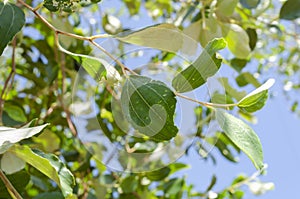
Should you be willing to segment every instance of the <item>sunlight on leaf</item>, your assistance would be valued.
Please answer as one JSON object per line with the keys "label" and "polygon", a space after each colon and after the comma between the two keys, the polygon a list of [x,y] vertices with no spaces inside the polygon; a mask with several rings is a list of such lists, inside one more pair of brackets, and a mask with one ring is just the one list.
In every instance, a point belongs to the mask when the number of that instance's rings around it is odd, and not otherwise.
{"label": "sunlight on leaf", "polygon": [[73,191],[72,187],[76,184],[75,183],[74,178],[72,174],[67,168],[55,155],[51,154],[46,154],[40,151],[31,149],[27,146],[23,145],[15,145],[9,149],[9,151],[29,164],[34,167],[38,170],[57,183],[57,184],[61,189],[64,196],[72,195]]}
{"label": "sunlight on leaf", "polygon": [[15,143],[16,143],[24,139],[29,138],[41,132],[48,124],[44,124],[44,125],[28,128],[18,128],[20,129],[13,128],[0,126],[0,154],[3,153],[11,146]]}
{"label": "sunlight on leaf", "polygon": [[208,78],[216,74],[219,69],[221,65],[222,59],[216,58],[216,52],[226,47],[226,43],[224,39],[215,39],[209,42],[201,54],[196,60],[196,61],[189,66],[184,70],[177,74],[172,81],[172,85],[175,90],[180,93],[185,92],[191,91],[196,88],[200,87],[202,85],[206,82]]}
{"label": "sunlight on leaf", "polygon": [[130,33],[126,33],[126,35],[117,36],[116,39],[125,42],[136,45],[159,49],[164,51],[176,53],[180,51],[187,54],[191,55],[196,52],[198,47],[196,43],[192,38],[188,37],[181,31],[177,27],[172,24],[160,24],[158,25],[150,26],[140,30]]}
{"label": "sunlight on leaf", "polygon": [[238,102],[238,107],[248,112],[254,112],[261,109],[265,104],[268,97],[268,89],[272,87],[275,82],[275,80],[273,79],[269,79],[269,80],[258,88],[247,95]]}
{"label": "sunlight on leaf", "polygon": [[220,109],[216,109],[216,118],[220,126],[231,141],[238,147],[250,158],[254,165],[257,169],[262,169],[264,165],[263,162],[263,157],[262,146],[258,137],[251,127],[249,126],[241,120],[226,112]]}
{"label": "sunlight on leaf", "polygon": [[127,118],[127,119],[133,126],[136,129],[142,134],[149,136],[153,139],[157,141],[169,140],[177,135],[178,130],[174,123],[173,119],[175,110],[176,103],[176,99],[174,93],[162,82],[153,80],[147,77],[142,76],[138,76],[132,75],[126,81],[123,87],[121,98],[122,107],[124,114]]}

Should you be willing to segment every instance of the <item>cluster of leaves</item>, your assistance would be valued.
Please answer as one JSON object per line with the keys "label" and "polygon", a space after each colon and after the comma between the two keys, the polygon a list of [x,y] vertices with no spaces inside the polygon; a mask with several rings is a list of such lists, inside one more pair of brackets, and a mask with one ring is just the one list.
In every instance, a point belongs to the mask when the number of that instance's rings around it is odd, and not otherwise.
{"label": "cluster of leaves", "polygon": [[82,0],[84,1],[78,0],[46,0],[43,2],[43,6],[47,8],[49,11],[53,12],[60,11],[69,12],[73,12],[79,9],[79,6],[87,6],[93,3],[97,3],[101,1],[102,0]]}
{"label": "cluster of leaves", "polygon": [[[4,35],[0,41],[1,66],[0,73],[3,84],[0,99],[0,117],[2,125],[0,129],[0,147],[1,169],[0,198],[9,198],[14,187],[24,198],[185,198],[199,197],[208,198],[243,198],[244,193],[239,187],[246,183],[252,192],[259,195],[272,188],[272,185],[263,183],[252,177],[239,176],[227,187],[217,193],[213,191],[218,177],[213,177],[209,186],[202,192],[196,191],[192,185],[188,185],[185,178],[175,177],[171,174],[188,167],[184,163],[173,163],[161,169],[134,174],[114,172],[101,163],[103,154],[100,146],[95,142],[85,147],[76,136],[77,132],[71,118],[72,86],[75,82],[79,67],[83,67],[88,75],[105,86],[96,94],[95,99],[98,110],[97,117],[102,132],[111,142],[135,153],[151,153],[161,145],[180,136],[180,130],[173,121],[178,97],[188,98],[180,93],[194,91],[201,87],[226,64],[232,67],[237,73],[235,83],[240,87],[255,87],[253,92],[239,91],[230,85],[234,82],[226,77],[217,78],[224,88],[224,93],[214,92],[211,97],[211,102],[196,102],[202,105],[195,108],[196,124],[197,129],[194,134],[197,138],[195,145],[200,156],[209,157],[215,161],[215,154],[210,154],[202,143],[213,144],[228,161],[237,162],[235,152],[244,152],[251,160],[259,173],[264,167],[262,146],[256,134],[250,126],[224,109],[236,109],[239,115],[250,122],[254,120],[254,112],[263,108],[268,96],[268,91],[274,82],[273,78],[261,84],[248,66],[252,63],[267,63],[268,55],[262,54],[271,46],[266,39],[269,35],[282,46],[280,53],[289,55],[283,56],[281,62],[288,61],[286,67],[290,68],[289,63],[299,60],[298,46],[290,49],[285,48],[285,39],[269,31],[270,26],[280,32],[286,31],[284,25],[279,25],[268,12],[273,13],[274,4],[257,0],[231,0],[178,2],[169,0],[155,1],[123,0],[131,17],[138,14],[145,8],[153,19],[171,22],[148,27],[125,34],[118,34],[123,30],[120,19],[105,12],[102,17],[102,29],[118,42],[120,54],[124,54],[125,43],[161,50],[151,61],[158,62],[168,62],[171,66],[173,57],[186,46],[193,48],[193,44],[185,35],[199,42],[203,47],[202,53],[191,63],[186,66],[174,66],[176,74],[172,76],[171,87],[161,81],[152,79],[144,75],[138,70],[132,70],[117,62],[116,67],[109,65],[104,59],[88,55],[93,51],[85,41],[94,41],[90,38],[84,36],[82,27],[86,25],[82,21],[83,15],[76,19],[77,13],[67,16],[62,12],[71,12],[80,8],[76,5],[89,6],[81,9],[96,10],[98,1],[79,1],[45,0],[42,5],[47,9],[38,6],[35,10],[20,0],[18,5],[0,2],[0,27],[9,27],[0,29],[0,35]],[[118,89],[117,84],[121,84],[122,89],[120,97],[123,117],[140,136],[132,138],[127,132],[128,128],[121,128],[113,115],[112,102],[115,97],[113,89]],[[293,20],[299,17],[299,0],[287,0],[276,14],[275,19]],[[219,131],[208,137],[204,135],[205,130],[212,119],[220,125]],[[118,159],[125,171],[129,165],[140,164],[129,159],[125,161]],[[25,13],[35,13],[38,17],[29,17],[25,24]],[[295,74],[298,70],[294,64],[291,69],[284,68],[284,72],[291,71]],[[86,94],[93,89],[85,85],[81,85]],[[261,73],[265,66],[260,66],[254,71]],[[156,161],[148,167],[156,169]],[[5,183],[5,177],[11,182],[12,186]],[[262,16],[270,21],[259,21]],[[91,126],[87,126],[89,130],[98,130]],[[131,71],[133,75],[128,75],[125,71]],[[43,15],[36,13],[39,8]],[[27,5],[23,10],[19,5]],[[54,29],[49,24],[53,25],[60,30]],[[32,38],[32,31],[36,36]]]}

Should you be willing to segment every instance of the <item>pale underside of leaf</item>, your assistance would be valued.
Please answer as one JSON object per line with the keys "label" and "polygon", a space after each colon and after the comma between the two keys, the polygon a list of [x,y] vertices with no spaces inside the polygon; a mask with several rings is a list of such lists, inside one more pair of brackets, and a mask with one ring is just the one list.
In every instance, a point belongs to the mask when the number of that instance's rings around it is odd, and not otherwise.
{"label": "pale underside of leaf", "polygon": [[44,124],[44,125],[28,128],[19,128],[19,129],[7,127],[1,127],[0,130],[0,154],[2,153],[15,143],[16,143],[24,139],[29,138],[41,132],[48,124]]}
{"label": "pale underside of leaf", "polygon": [[12,153],[8,151],[4,153],[1,159],[1,169],[7,174],[12,174],[21,170],[25,167],[25,161],[24,161],[16,156]]}
{"label": "pale underside of leaf", "polygon": [[231,141],[237,146],[250,158],[254,165],[257,169],[262,169],[264,165],[263,162],[263,157],[262,146],[258,137],[254,131],[246,124],[241,120],[229,114],[222,110],[217,109],[216,112],[216,118],[220,126]]}
{"label": "pale underside of leaf", "polygon": [[184,54],[191,55],[195,54],[199,48],[196,41],[191,38],[187,36],[175,26],[172,24],[160,24],[152,26],[127,34],[123,36],[117,36],[116,38],[121,41],[132,44],[142,46],[153,48],[169,52],[177,53],[180,52]]}
{"label": "pale underside of leaf", "polygon": [[237,58],[242,59],[247,59],[251,52],[251,50],[249,44],[249,37],[244,29],[238,25],[234,24],[227,24],[225,23],[221,25],[223,37],[225,38],[228,44],[228,47],[230,50]]}

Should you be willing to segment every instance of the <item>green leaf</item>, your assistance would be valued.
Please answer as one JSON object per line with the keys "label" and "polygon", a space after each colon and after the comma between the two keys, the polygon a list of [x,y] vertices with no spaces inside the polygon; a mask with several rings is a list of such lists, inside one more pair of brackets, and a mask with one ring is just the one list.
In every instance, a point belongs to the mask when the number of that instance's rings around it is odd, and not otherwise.
{"label": "green leaf", "polygon": [[294,112],[296,112],[297,108],[298,108],[299,102],[295,101],[292,105],[291,107],[291,111]]}
{"label": "green leaf", "polygon": [[12,174],[17,172],[21,170],[25,167],[25,163],[24,161],[8,151],[4,153],[1,159],[1,169],[7,174]]}
{"label": "green leaf", "polygon": [[14,120],[14,121],[21,122],[26,122],[27,120],[24,109],[20,106],[12,101],[7,101],[4,105],[4,110],[10,118]]}
{"label": "green leaf", "polygon": [[113,66],[103,59],[90,56],[86,55],[73,53],[67,50],[60,46],[59,45],[59,49],[65,53],[71,55],[77,62],[81,64],[81,65],[91,77],[95,80],[99,81],[103,78],[102,77],[106,76],[106,78],[109,83],[113,83],[120,80],[121,78],[120,74],[119,73]]}
{"label": "green leaf", "polygon": [[254,112],[261,109],[265,104],[268,97],[268,89],[274,84],[275,80],[273,79],[269,79],[269,80],[258,88],[247,95],[238,102],[238,107],[245,111],[250,112]]}
{"label": "green leaf", "polygon": [[6,111],[3,111],[2,118],[2,122],[4,126],[10,126],[10,127],[14,126],[18,126],[23,124],[23,122],[19,122],[14,120],[10,117]]}
{"label": "green leaf", "polygon": [[226,16],[231,16],[233,13],[238,2],[238,0],[218,0],[217,2],[216,9],[217,7],[216,12],[219,14]]}
{"label": "green leaf", "polygon": [[245,67],[248,62],[247,60],[243,59],[234,58],[230,60],[230,66],[236,70],[237,72],[241,72],[244,67]]}
{"label": "green leaf", "polygon": [[[164,189],[165,193],[171,196],[175,196],[175,195],[179,194],[180,190],[181,192],[184,184],[184,180],[181,178],[175,178],[170,180],[164,184]],[[175,197],[177,198],[182,198],[180,197]],[[173,198],[174,198],[174,197],[170,197]]]}
{"label": "green leaf", "polygon": [[240,0],[240,2],[242,5],[244,7],[248,9],[252,9],[257,7],[260,2],[260,0]]}
{"label": "green leaf", "polygon": [[14,144],[24,139],[30,138],[36,134],[40,133],[48,124],[44,124],[44,125],[28,128],[18,128],[20,129],[13,128],[0,126],[0,154],[3,153],[10,147]]}
{"label": "green leaf", "polygon": [[36,150],[31,150],[28,146],[24,145],[15,145],[9,149],[9,151],[25,161],[29,164],[54,181],[60,188],[62,192],[65,197],[72,195],[73,190],[72,188],[75,184],[74,178],[72,174],[62,162],[55,155],[51,154],[46,154],[40,151]]}
{"label": "green leaf", "polygon": [[198,26],[199,29],[200,27],[199,37],[198,35],[197,41],[198,39],[203,47],[204,47],[211,41],[216,38],[221,38],[222,36],[222,30],[217,19],[213,17],[212,17],[205,19],[205,25],[203,20],[200,20],[201,23]]}
{"label": "green leaf", "polygon": [[140,8],[141,2],[141,0],[124,0],[124,4],[125,3],[127,8],[128,8],[130,15],[133,15],[138,14]]}
{"label": "green leaf", "polygon": [[222,155],[224,157],[228,160],[232,162],[238,162],[238,160],[234,155],[230,147],[231,146],[239,152],[239,148],[225,135],[227,134],[217,132],[215,137],[207,137],[205,140],[212,145],[214,145],[219,151]]}
{"label": "green leaf", "polygon": [[175,53],[181,51],[189,54],[193,54],[197,49],[197,43],[192,39],[181,32],[177,27],[172,24],[160,24],[158,25],[150,26],[140,30],[127,34],[123,36],[117,36],[116,39],[125,42],[136,45],[144,46],[161,50]]}
{"label": "green leaf", "polygon": [[7,45],[17,33],[21,30],[25,23],[25,17],[24,13],[20,8],[13,4],[0,2],[0,33],[1,37],[0,44],[0,54],[1,56],[4,50]]}
{"label": "green leaf", "polygon": [[251,51],[249,44],[249,38],[245,30],[239,26],[235,24],[228,24],[224,23],[221,27],[222,27],[222,32],[223,36],[226,40],[228,44],[228,47],[233,54],[238,58],[241,59],[245,59],[250,55]]}
{"label": "green leaf", "polygon": [[81,64],[81,65],[92,78],[97,80],[100,81],[101,79],[105,74],[105,69],[101,63],[100,61],[95,58],[89,56],[76,54],[72,54],[74,55],[72,56],[77,62]]}
{"label": "green leaf", "polygon": [[255,49],[257,41],[258,41],[258,36],[256,30],[251,28],[247,28],[246,31],[248,35],[249,39],[249,45],[251,50],[253,51]]}
{"label": "green leaf", "polygon": [[234,190],[233,192],[229,192],[230,196],[229,194],[229,199],[242,199],[244,196],[244,191],[240,190]]}
{"label": "green leaf", "polygon": [[165,167],[157,170],[151,171],[146,173],[146,176],[149,180],[154,181],[158,181],[162,180],[168,176],[170,174],[171,170],[169,167]]}
{"label": "green leaf", "polygon": [[205,19],[205,23],[204,25],[203,20],[199,20],[193,23],[189,26],[183,30],[184,33],[195,40],[200,42],[201,46],[205,47],[210,41],[216,38],[221,38],[222,36],[222,31],[220,26],[216,18],[212,17]]}
{"label": "green leaf", "polygon": [[58,135],[54,132],[50,130],[46,129],[45,128],[44,132],[37,137],[33,137],[32,139],[34,142],[42,145],[43,151],[48,152],[53,152],[59,149],[60,149],[60,145],[61,141]]}
{"label": "green leaf", "polygon": [[220,126],[231,141],[237,146],[250,158],[254,165],[257,169],[262,169],[264,165],[263,162],[263,155],[262,146],[258,137],[254,131],[246,124],[241,120],[231,115],[220,109],[216,109],[216,118]]}
{"label": "green leaf", "polygon": [[171,169],[170,174],[172,174],[180,170],[184,169],[189,168],[189,165],[183,163],[177,162],[170,164],[169,167]]}
{"label": "green leaf", "polygon": [[127,194],[123,193],[124,194],[120,194],[118,198],[121,199],[137,199],[142,198],[140,196],[136,194],[130,193]]}
{"label": "green leaf", "polygon": [[251,113],[247,112],[246,112],[240,109],[238,112],[239,116],[250,123],[255,124],[257,123],[257,119],[256,116],[255,116],[250,112]]}
{"label": "green leaf", "polygon": [[102,1],[103,0],[91,0],[92,3],[98,3]]}
{"label": "green leaf", "polygon": [[[22,171],[15,173],[11,175],[7,175],[8,180],[9,180],[14,187],[18,192],[19,193],[23,193],[24,189],[25,191],[26,186],[29,182],[30,180],[30,176],[27,172],[23,171]],[[0,182],[0,198],[2,199],[6,198],[5,199],[11,198],[9,193],[1,179]]]}
{"label": "green leaf", "polygon": [[[68,32],[70,33],[74,33],[73,31],[73,27],[68,20],[64,20],[64,18],[60,17],[56,18],[53,18],[51,22],[53,26],[62,31]],[[61,44],[62,44],[64,48],[69,48],[72,44],[74,42],[74,38],[67,36],[63,35],[59,35],[59,40]]]}
{"label": "green leaf", "polygon": [[[232,97],[225,93],[226,94],[222,94],[218,92],[216,92],[212,94],[211,97],[211,101],[212,103],[221,104],[233,104],[234,102],[232,98]],[[232,106],[231,108],[233,108]]]}
{"label": "green leaf", "polygon": [[208,192],[213,188],[217,181],[217,177],[214,175],[213,175],[210,183],[206,190],[206,192]]}
{"label": "green leaf", "polygon": [[33,199],[64,199],[63,195],[59,192],[44,192],[46,193],[42,193],[34,197]]}
{"label": "green leaf", "polygon": [[216,74],[219,69],[221,65],[222,60],[216,57],[216,52],[226,47],[226,43],[224,39],[215,39],[209,42],[201,54],[196,60],[196,61],[189,66],[178,74],[175,77],[172,82],[172,85],[177,92],[187,92],[199,87],[206,82],[208,78]]}
{"label": "green leaf", "polygon": [[293,20],[299,17],[300,17],[300,0],[287,0],[283,5],[281,8],[280,13],[280,18],[283,19],[289,20]]}
{"label": "green leaf", "polygon": [[239,86],[242,87],[248,85],[249,83],[256,87],[256,88],[260,86],[261,85],[257,79],[250,73],[248,72],[244,72],[246,73],[241,73],[237,78],[236,76],[236,81]]}
{"label": "green leaf", "polygon": [[178,130],[174,123],[173,119],[175,110],[176,103],[176,99],[174,93],[162,82],[153,80],[147,77],[131,75],[127,78],[122,90],[121,99],[122,109],[126,118],[133,126],[137,130],[142,134],[150,137],[155,141],[160,141],[169,140],[177,135]]}
{"label": "green leaf", "polygon": [[245,96],[246,96],[246,92],[242,91],[238,91],[229,84],[229,82],[228,78],[222,77],[224,78],[219,78],[219,81],[223,86],[226,92],[229,96],[234,98],[239,101],[240,100]]}
{"label": "green leaf", "polygon": [[124,179],[123,180],[120,185],[120,186],[122,189],[124,193],[131,193],[135,191],[136,191],[136,190],[138,186],[138,182],[135,175],[130,175],[132,176],[127,177]]}

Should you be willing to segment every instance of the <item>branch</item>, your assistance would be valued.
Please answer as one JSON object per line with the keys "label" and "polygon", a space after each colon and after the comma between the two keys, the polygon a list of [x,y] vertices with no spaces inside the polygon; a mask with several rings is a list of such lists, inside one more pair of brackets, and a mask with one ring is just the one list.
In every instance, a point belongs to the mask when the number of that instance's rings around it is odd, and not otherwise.
{"label": "branch", "polygon": [[8,191],[12,196],[13,197],[17,199],[22,199],[22,197],[14,187],[9,180],[2,171],[0,168],[0,177]]}
{"label": "branch", "polygon": [[111,54],[107,51],[101,46],[92,40],[89,40],[89,42],[95,46],[108,56],[112,59],[121,67],[122,71],[126,78],[128,76],[126,72],[126,70],[129,70],[124,64],[117,59]]}
{"label": "branch", "polygon": [[107,34],[103,34],[91,36],[88,37],[82,36],[75,34],[63,31],[56,28],[50,23],[41,15],[37,12],[37,9],[30,6],[23,1],[22,0],[18,0],[18,2],[35,14],[36,16],[37,17],[45,24],[56,33],[72,37],[80,40],[84,40],[88,41],[93,40],[100,38],[106,38],[111,36]]}
{"label": "branch", "polygon": [[55,27],[50,23],[41,15],[36,11],[41,7],[33,8],[27,4],[23,1],[22,0],[18,0],[18,2],[30,10],[45,24],[52,30],[54,31],[56,35],[60,34],[74,38],[80,40],[84,40],[89,42],[95,46],[112,59],[122,68],[122,71],[125,76],[128,77],[126,71],[128,71],[134,74],[135,74],[135,72],[131,70],[118,60],[111,54],[93,40],[101,38],[107,38],[112,36],[108,34],[102,34],[90,36],[86,37],[71,33],[60,30]]}

